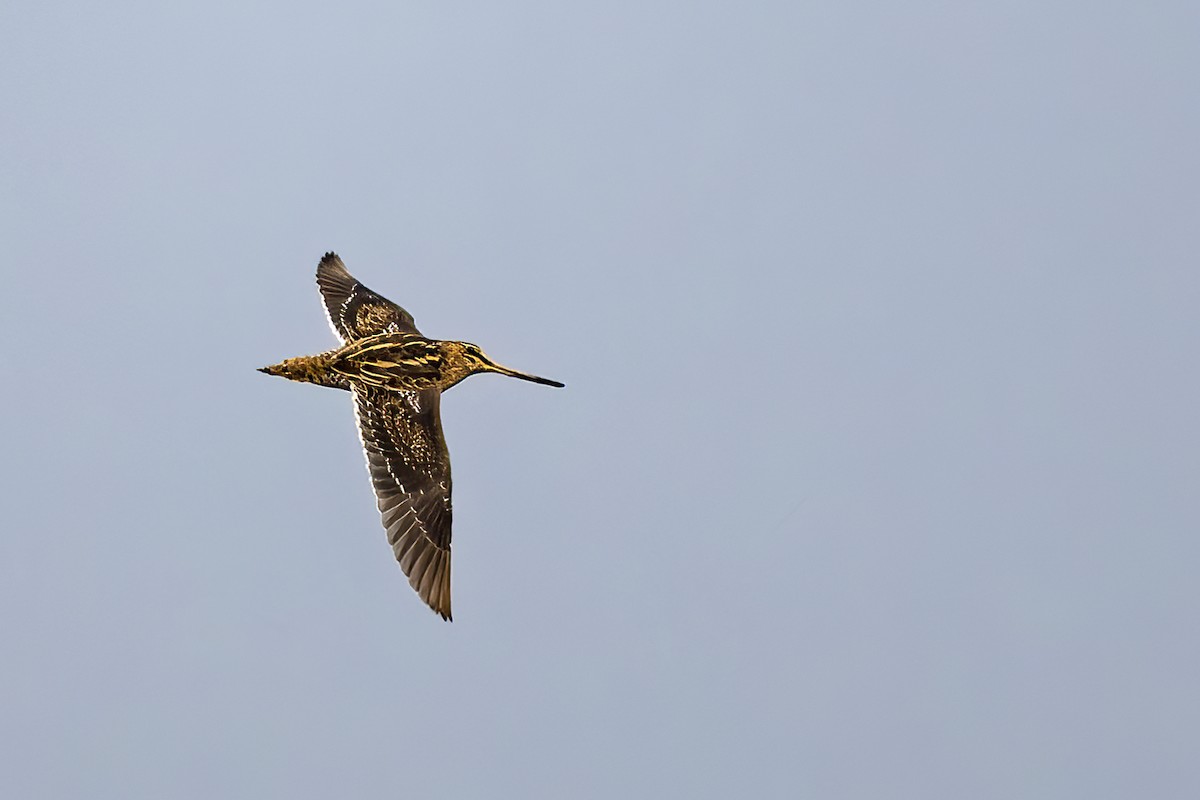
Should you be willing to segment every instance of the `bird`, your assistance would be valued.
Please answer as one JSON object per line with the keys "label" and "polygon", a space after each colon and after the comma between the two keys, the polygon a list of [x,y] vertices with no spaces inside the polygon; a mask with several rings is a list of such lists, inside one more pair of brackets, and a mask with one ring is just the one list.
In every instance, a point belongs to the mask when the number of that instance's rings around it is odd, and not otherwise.
{"label": "bird", "polygon": [[258,370],[269,375],[349,391],[378,509],[395,557],[414,591],[441,618],[451,621],[451,468],[440,417],[440,394],[472,374],[491,372],[562,389],[563,383],[510,369],[491,360],[477,345],[461,341],[429,339],[420,333],[410,312],[364,286],[349,273],[339,255],[329,251],[317,265],[316,280],[329,323],[341,346],[315,355],[294,357]]}

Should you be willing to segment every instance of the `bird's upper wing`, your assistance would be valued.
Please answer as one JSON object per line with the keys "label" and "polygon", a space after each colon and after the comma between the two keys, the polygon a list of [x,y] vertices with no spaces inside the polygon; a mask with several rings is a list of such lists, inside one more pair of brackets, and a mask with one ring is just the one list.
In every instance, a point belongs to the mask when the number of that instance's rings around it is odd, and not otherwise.
{"label": "bird's upper wing", "polygon": [[411,315],[402,308],[359,283],[346,269],[340,258],[331,252],[324,256],[317,268],[316,278],[325,306],[330,325],[343,344],[375,334],[386,332],[402,332],[419,333]]}
{"label": "bird's upper wing", "polygon": [[379,510],[394,554],[410,584],[433,610],[447,620],[451,619],[450,564],[451,523],[452,519],[450,464],[440,422],[440,393],[436,390],[402,392],[355,384],[352,388],[358,425]]}

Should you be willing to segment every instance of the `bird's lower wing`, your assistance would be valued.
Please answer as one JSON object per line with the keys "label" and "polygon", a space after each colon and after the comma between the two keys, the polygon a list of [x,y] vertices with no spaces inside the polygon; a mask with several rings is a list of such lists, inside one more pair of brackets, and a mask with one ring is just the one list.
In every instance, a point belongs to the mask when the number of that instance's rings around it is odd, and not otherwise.
{"label": "bird's lower wing", "polygon": [[352,386],[356,417],[379,510],[396,558],[413,588],[433,610],[447,620],[451,619],[450,556],[452,510],[450,465],[440,422],[440,394],[435,390],[400,392],[356,384]]}

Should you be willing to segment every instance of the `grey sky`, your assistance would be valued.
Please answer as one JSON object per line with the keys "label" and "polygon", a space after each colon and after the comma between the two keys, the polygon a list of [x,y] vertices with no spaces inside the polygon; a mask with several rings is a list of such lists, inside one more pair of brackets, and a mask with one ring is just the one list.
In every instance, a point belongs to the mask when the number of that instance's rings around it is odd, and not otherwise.
{"label": "grey sky", "polygon": [[[179,4],[12,3],[0,10],[0,238],[4,245],[3,535],[0,539],[0,783],[11,798],[449,797],[1192,798],[1200,795],[1200,742],[1198,321],[1200,16],[1193,3],[607,3]],[[426,335],[475,341],[502,363],[567,382],[563,391],[482,375],[450,391],[442,408],[455,474],[454,624],[440,623],[409,590],[384,541],[345,394],[264,378],[254,367],[332,346],[311,276],[322,253],[333,248],[362,281],[410,309]]]}

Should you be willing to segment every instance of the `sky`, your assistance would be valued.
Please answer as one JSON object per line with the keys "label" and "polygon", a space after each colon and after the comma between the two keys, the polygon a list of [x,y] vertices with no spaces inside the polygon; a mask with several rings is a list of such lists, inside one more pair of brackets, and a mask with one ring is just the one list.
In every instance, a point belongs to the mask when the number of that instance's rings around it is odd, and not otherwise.
{"label": "sky", "polygon": [[[1200,13],[1194,3],[459,2],[449,3],[7,3],[0,11],[0,240],[5,246],[0,551],[0,783],[13,798],[437,797],[1192,798],[1200,795],[1199,378]],[[561,391],[487,374],[446,393],[441,412],[454,467],[454,623],[440,622],[409,589],[384,540],[345,393],[261,376],[256,367],[334,346],[312,279],[318,259],[334,249],[362,282],[409,309],[426,336],[475,341],[499,362],[567,383]]]}

